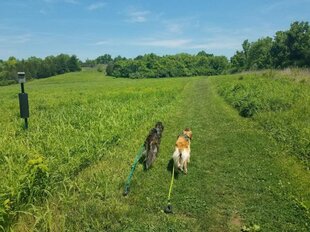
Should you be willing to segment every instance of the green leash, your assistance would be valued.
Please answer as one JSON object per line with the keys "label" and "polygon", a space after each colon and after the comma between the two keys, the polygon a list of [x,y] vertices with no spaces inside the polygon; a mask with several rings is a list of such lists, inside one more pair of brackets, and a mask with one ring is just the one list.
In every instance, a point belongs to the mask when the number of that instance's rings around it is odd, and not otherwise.
{"label": "green leash", "polygon": [[174,164],[173,166],[171,180],[169,189],[168,198],[168,204],[166,208],[164,210],[165,213],[174,213],[172,212],[172,208],[171,201],[170,203],[172,189],[174,180]]}
{"label": "green leash", "polygon": [[131,168],[131,170],[127,179],[127,181],[126,181],[123,195],[125,196],[129,194],[130,189],[130,185],[133,174],[135,169],[138,162],[142,156],[144,148],[144,144],[143,143],[139,150],[137,154],[133,164]]}

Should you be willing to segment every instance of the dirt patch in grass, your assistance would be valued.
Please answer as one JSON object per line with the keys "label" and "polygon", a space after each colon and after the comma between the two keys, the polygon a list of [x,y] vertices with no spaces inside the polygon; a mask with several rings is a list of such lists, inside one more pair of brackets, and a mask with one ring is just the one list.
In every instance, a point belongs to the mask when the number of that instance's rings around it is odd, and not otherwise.
{"label": "dirt patch in grass", "polygon": [[243,223],[242,224],[242,219],[240,215],[239,216],[238,212],[233,212],[233,213],[230,220],[229,227],[229,229],[230,227],[232,231],[240,231],[241,228]]}

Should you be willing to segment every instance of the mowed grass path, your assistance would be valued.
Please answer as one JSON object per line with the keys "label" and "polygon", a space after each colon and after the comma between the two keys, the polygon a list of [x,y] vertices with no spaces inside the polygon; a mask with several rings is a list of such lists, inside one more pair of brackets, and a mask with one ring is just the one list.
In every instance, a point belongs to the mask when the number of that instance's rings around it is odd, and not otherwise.
{"label": "mowed grass path", "polygon": [[[240,231],[243,226],[250,230],[260,227],[261,231],[309,231],[310,223],[308,207],[310,196],[309,174],[298,161],[283,153],[263,131],[252,121],[241,117],[217,95],[214,83],[218,77],[212,78],[193,78],[181,79],[185,84],[175,104],[169,111],[164,111],[160,118],[165,126],[160,153],[153,168],[147,172],[143,171],[141,165],[137,166],[131,186],[131,191],[128,197],[122,197],[124,184],[137,151],[148,132],[147,128],[156,122],[148,122],[148,125],[135,123],[135,128],[130,130],[125,140],[116,145],[99,161],[83,170],[75,177],[65,181],[59,191],[52,194],[41,207],[35,207],[36,225],[29,221],[29,215],[22,216],[16,226],[16,230],[61,231]],[[162,211],[165,206],[170,180],[170,173],[167,169],[177,135],[186,127],[191,127],[193,131],[192,154],[188,176],[181,175],[175,180],[172,195],[174,214],[166,215]]]}

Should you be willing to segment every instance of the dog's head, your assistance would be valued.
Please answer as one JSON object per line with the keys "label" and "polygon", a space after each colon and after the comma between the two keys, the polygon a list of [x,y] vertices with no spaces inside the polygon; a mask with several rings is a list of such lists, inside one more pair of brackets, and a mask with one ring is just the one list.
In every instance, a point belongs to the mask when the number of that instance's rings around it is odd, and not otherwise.
{"label": "dog's head", "polygon": [[192,138],[192,132],[190,128],[187,128],[183,130],[183,134],[190,138],[191,140]]}
{"label": "dog's head", "polygon": [[163,132],[164,128],[163,124],[161,123],[163,122],[158,122],[155,124],[155,128],[158,134],[161,134]]}

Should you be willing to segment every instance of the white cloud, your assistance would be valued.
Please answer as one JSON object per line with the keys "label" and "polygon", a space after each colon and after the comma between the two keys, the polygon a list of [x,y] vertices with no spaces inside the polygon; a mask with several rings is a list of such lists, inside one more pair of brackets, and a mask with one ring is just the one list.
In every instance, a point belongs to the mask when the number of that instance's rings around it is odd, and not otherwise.
{"label": "white cloud", "polygon": [[168,23],[167,25],[166,23],[166,27],[168,31],[168,32],[173,33],[177,33],[179,34],[183,32],[183,25],[178,23]]}
{"label": "white cloud", "polygon": [[198,19],[196,16],[192,16],[192,17],[173,18],[167,19],[163,19],[159,20],[159,24],[160,22],[163,26],[165,30],[164,29],[164,33],[167,33],[175,35],[176,34],[182,34],[187,32],[193,30],[193,28],[197,28],[200,26],[199,23]]}
{"label": "white cloud", "polygon": [[240,41],[211,41],[213,42],[199,43],[195,44],[191,44],[188,48],[193,49],[235,49],[239,47],[240,45]]}
{"label": "white cloud", "polygon": [[97,10],[104,7],[106,4],[107,3],[101,2],[96,2],[98,3],[94,3],[88,6],[87,9],[91,11]]}
{"label": "white cloud", "polygon": [[99,41],[94,43],[93,45],[103,45],[111,43],[109,42],[111,41],[104,40],[103,41]]}
{"label": "white cloud", "polygon": [[139,23],[148,21],[147,20],[147,16],[152,12],[148,11],[139,11],[131,10],[128,14],[129,19],[127,21],[135,23],[137,22]]}
{"label": "white cloud", "polygon": [[145,46],[163,47],[167,47],[174,48],[183,47],[187,45],[191,42],[191,40],[185,39],[169,39],[159,40],[153,39],[151,40],[147,40],[141,41],[136,45]]}
{"label": "white cloud", "polygon": [[272,37],[279,28],[274,28],[272,24],[267,24],[265,23],[252,28],[250,27],[228,28],[220,27],[208,24],[203,25],[200,29],[200,31],[204,34],[206,38],[210,39],[206,41],[212,41],[210,40],[219,41],[239,41],[240,45],[245,39],[252,41],[258,40],[256,39],[263,37],[270,36]]}
{"label": "white cloud", "polygon": [[148,46],[166,48],[171,48],[190,49],[194,49],[223,50],[227,49],[228,50],[234,49],[235,50],[241,46],[241,43],[239,39],[233,38],[223,38],[217,37],[219,38],[215,38],[202,41],[197,41],[193,39],[145,39],[138,42],[133,43],[133,45],[144,46]]}
{"label": "white cloud", "polygon": [[306,4],[310,3],[310,0],[279,0],[281,1],[276,1],[272,3],[268,3],[268,5],[264,7],[264,8],[260,10],[264,13],[276,10],[283,10],[283,8],[289,8],[295,5],[298,5],[308,3]]}
{"label": "white cloud", "polygon": [[17,35],[15,36],[11,35],[7,36],[1,36],[0,38],[0,42],[3,42],[9,44],[22,44],[26,43],[31,40],[32,35],[28,33],[28,34]]}

